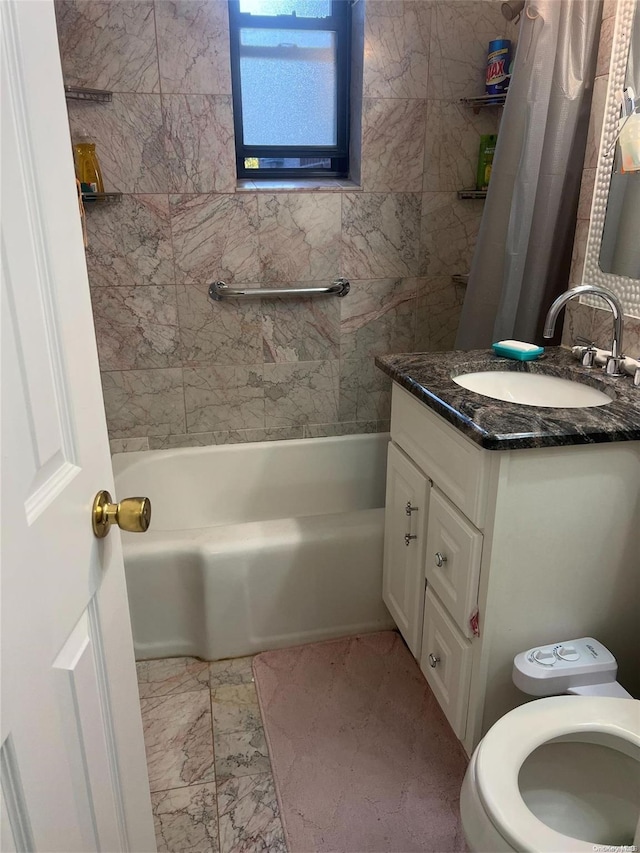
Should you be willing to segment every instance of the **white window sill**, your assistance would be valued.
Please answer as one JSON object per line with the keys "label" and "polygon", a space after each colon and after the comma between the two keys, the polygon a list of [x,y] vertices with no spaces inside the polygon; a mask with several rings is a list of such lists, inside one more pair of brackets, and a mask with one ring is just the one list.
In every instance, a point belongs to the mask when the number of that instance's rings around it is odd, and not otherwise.
{"label": "white window sill", "polygon": [[362,187],[353,181],[347,179],[329,178],[309,178],[305,179],[258,179],[254,180],[244,179],[237,180],[236,192],[298,192],[311,192],[361,191]]}

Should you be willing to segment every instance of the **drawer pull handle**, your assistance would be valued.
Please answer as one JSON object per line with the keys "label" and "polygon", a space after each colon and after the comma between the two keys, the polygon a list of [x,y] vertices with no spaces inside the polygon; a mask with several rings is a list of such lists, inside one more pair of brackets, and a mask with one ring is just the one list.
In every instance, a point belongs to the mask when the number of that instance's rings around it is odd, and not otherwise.
{"label": "drawer pull handle", "polygon": [[411,540],[413,540],[417,539],[417,535],[412,535],[408,533],[407,532],[404,536],[405,545],[409,547]]}
{"label": "drawer pull handle", "polygon": [[435,555],[435,563],[437,567],[442,567],[447,561],[447,557],[440,552],[436,552]]}
{"label": "drawer pull handle", "polygon": [[441,660],[440,657],[434,655],[434,654],[430,653],[429,656],[429,664],[431,668],[435,668]]}
{"label": "drawer pull handle", "polygon": [[410,517],[412,513],[418,511],[419,507],[413,507],[410,501],[406,503],[406,509],[405,511],[407,516]]}

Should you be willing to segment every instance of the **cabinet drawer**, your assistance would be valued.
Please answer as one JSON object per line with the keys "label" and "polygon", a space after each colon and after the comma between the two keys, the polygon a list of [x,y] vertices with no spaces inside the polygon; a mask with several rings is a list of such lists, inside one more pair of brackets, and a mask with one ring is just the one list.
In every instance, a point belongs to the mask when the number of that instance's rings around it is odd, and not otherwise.
{"label": "cabinet drawer", "polygon": [[425,570],[427,581],[465,636],[472,637],[473,632],[468,621],[476,605],[483,539],[482,535],[435,487],[431,493],[428,523]]}
{"label": "cabinet drawer", "polygon": [[398,444],[472,522],[481,528],[484,524],[490,453],[476,446],[396,383],[393,383],[392,395],[391,437]]}
{"label": "cabinet drawer", "polygon": [[425,598],[424,625],[420,667],[453,729],[458,738],[462,740],[465,735],[472,661],[472,645],[460,633],[447,615],[442,605],[432,591],[428,587]]}

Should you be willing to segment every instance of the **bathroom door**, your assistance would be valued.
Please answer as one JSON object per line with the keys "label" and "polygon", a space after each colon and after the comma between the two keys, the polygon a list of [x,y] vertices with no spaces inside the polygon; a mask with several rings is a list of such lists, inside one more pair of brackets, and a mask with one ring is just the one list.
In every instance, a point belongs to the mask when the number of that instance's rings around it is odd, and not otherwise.
{"label": "bathroom door", "polygon": [[2,31],[1,129],[2,133],[2,418],[1,729],[0,733],[1,851],[14,851],[152,851],[155,846],[119,531],[100,541],[93,536],[90,511],[96,491],[113,486],[56,33],[52,1],[3,0],[0,4]]}

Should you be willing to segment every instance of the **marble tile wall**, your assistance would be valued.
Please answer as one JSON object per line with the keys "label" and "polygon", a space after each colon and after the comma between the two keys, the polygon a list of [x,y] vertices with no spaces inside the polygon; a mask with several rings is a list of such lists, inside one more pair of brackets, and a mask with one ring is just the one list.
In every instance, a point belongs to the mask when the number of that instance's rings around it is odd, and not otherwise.
{"label": "marble tile wall", "polygon": [[[227,4],[222,0],[57,0],[56,7],[65,82],[114,91],[111,104],[69,103],[71,130],[95,138],[107,190],[124,192],[122,204],[96,206],[88,211],[89,246],[87,258],[108,423],[113,451],[369,432],[388,428],[390,389],[388,379],[373,366],[375,354],[452,348],[463,295],[450,276],[468,271],[483,208],[482,201],[458,201],[455,190],[474,185],[479,135],[497,130],[498,110],[490,109],[476,115],[458,102],[462,96],[482,93],[487,41],[517,32],[502,18],[498,0],[362,0],[355,9],[355,38],[364,59],[354,78],[355,100],[362,102],[354,121],[354,181],[257,184],[235,179]],[[206,285],[216,279],[253,286],[329,284],[339,274],[350,279],[352,291],[345,299],[231,301],[211,304]]]}
{"label": "marble tile wall", "polygon": [[[570,279],[570,287],[583,283],[583,274],[592,200],[599,154],[599,147],[609,75],[609,69],[616,9],[616,0],[605,0],[597,65],[582,181]],[[578,335],[594,341],[602,348],[609,348],[611,343],[612,323],[610,312],[605,309],[594,308],[574,301],[570,306],[563,330],[563,344],[571,347]],[[624,325],[624,354],[640,359],[640,318],[627,316]]]}

